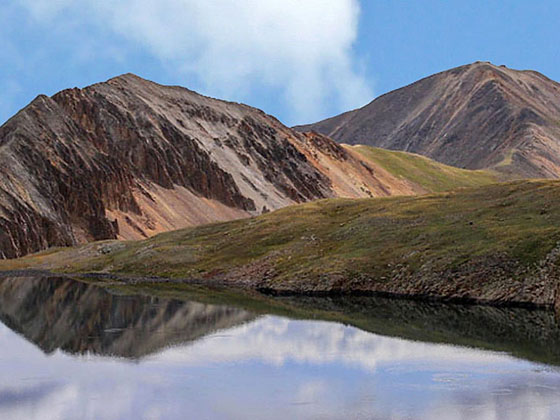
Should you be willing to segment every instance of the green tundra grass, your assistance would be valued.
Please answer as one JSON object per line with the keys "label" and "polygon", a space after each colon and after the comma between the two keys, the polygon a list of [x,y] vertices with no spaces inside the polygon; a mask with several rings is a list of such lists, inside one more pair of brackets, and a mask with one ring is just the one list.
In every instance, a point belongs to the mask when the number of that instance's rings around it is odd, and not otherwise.
{"label": "green tundra grass", "polygon": [[[19,259],[0,262],[0,270],[38,268],[64,272],[108,272],[130,276],[157,276],[182,279],[245,278],[266,277],[274,285],[306,283],[317,286],[327,277],[355,278],[362,277],[378,282],[390,282],[396,267],[405,266],[409,273],[446,270],[451,273],[473,260],[484,261],[499,256],[502,261],[532,268],[555,248],[560,240],[560,181],[519,181],[424,196],[363,199],[356,200],[346,199],[323,200],[286,208],[254,218],[209,225],[165,233],[146,240],[129,242],[107,241],[66,249],[56,249]],[[496,279],[491,276],[480,280],[489,284]]]}
{"label": "green tundra grass", "polygon": [[346,146],[358,153],[364,158],[379,165],[395,176],[414,182],[430,192],[440,192],[452,190],[462,187],[474,187],[497,182],[505,176],[489,170],[469,170],[457,168],[440,163],[420,155],[398,151],[394,151],[362,145]]}

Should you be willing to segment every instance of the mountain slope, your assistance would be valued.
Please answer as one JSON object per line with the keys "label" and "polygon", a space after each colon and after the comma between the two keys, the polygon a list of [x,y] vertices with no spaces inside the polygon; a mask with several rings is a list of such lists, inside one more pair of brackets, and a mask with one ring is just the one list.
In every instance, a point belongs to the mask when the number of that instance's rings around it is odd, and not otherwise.
{"label": "mountain slope", "polygon": [[243,218],[296,203],[331,197],[364,197],[427,192],[422,186],[397,176],[321,135],[297,133],[261,111],[245,105],[208,98],[181,87],[162,86],[130,74],[84,88],[65,90],[51,97],[40,96],[0,128],[0,258],[12,258],[53,246],[66,246],[102,239],[141,239],[164,231],[213,222]]}
{"label": "mountain slope", "polygon": [[281,293],[362,293],[379,292],[421,297],[434,297],[467,301],[477,300],[496,303],[560,306],[560,206],[560,181],[541,180],[499,184],[417,197],[398,197],[363,199],[333,199],[293,206],[254,218],[164,233],[144,241],[95,243],[72,249],[56,250],[11,261],[0,261],[0,269],[42,268],[74,272],[110,272],[123,275],[172,277],[199,282],[261,289]]}
{"label": "mountain slope", "polygon": [[40,96],[0,128],[0,257],[14,257],[54,245],[71,245],[91,240],[121,237],[127,239],[146,237],[158,232],[198,224],[244,217],[298,202],[335,196],[327,177],[311,165],[294,144],[305,139],[258,110],[246,106],[206,98],[183,88],[161,86],[129,74],[87,88],[62,91],[51,98]]}
{"label": "mountain slope", "polygon": [[523,177],[560,178],[560,85],[535,71],[518,71],[481,62],[472,64],[439,73],[397,90],[381,96],[362,108],[310,125],[295,127],[302,131],[313,130],[331,137],[342,143],[371,145],[394,150],[401,150],[421,154],[450,165],[470,169],[493,168],[507,174]]}
{"label": "mountain slope", "polygon": [[427,192],[442,192],[464,187],[474,187],[492,183],[502,179],[497,173],[486,170],[466,170],[446,165],[420,155],[404,152],[393,151],[369,146],[359,145],[352,146],[342,145],[347,149],[357,153],[371,164],[384,169],[389,173],[396,177],[407,180],[411,185],[416,185],[415,189],[422,188]]}

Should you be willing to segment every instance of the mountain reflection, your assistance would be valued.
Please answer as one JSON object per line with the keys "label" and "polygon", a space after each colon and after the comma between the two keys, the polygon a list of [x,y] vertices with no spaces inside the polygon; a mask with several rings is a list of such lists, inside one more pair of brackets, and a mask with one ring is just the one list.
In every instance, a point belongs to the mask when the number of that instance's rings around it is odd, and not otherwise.
{"label": "mountain reflection", "polygon": [[0,278],[0,320],[13,330],[19,333],[48,353],[60,349],[72,354],[89,353],[130,358],[139,358],[158,351],[168,346],[191,341],[217,330],[228,328],[254,319],[255,315],[244,310],[226,306],[208,305],[190,301],[186,302],[145,296],[127,296],[112,294],[103,288],[64,278],[31,278],[15,277],[11,278]]}
{"label": "mountain reflection", "polygon": [[222,299],[226,304],[212,304],[197,302],[201,298],[212,298],[213,292],[201,291],[193,301],[189,294],[178,295],[181,300],[176,300],[145,295],[122,295],[112,290],[66,278],[54,277],[15,277],[0,279],[0,321],[38,346],[47,354],[60,349],[71,354],[92,354],[138,359],[160,351],[170,346],[195,341],[217,330],[229,329],[257,318],[258,314],[290,313],[292,317],[322,319],[350,324],[366,332],[418,341],[450,344],[506,352],[521,358],[551,364],[560,365],[560,328],[554,312],[484,306],[466,306],[371,297],[347,297],[319,298],[307,297],[266,299],[257,301],[250,299],[243,301],[244,310],[239,307],[240,303],[228,304],[231,298]]}
{"label": "mountain reflection", "polygon": [[560,326],[558,318],[553,311],[525,309],[521,308],[449,304],[374,297],[337,297],[329,298],[299,297],[297,298],[284,298],[285,303],[297,308],[313,308],[314,313],[327,314],[341,322],[346,322],[363,330],[387,336],[394,336],[411,340],[458,345],[505,352],[521,358],[551,364],[560,365]]}

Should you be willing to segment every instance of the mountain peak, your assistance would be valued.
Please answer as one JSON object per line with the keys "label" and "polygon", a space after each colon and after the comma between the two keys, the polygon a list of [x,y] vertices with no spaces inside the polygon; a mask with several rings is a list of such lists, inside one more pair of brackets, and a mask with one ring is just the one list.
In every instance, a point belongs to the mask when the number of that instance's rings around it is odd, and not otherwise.
{"label": "mountain peak", "polygon": [[435,74],[392,92],[382,95],[364,107],[317,123],[296,128],[302,131],[313,130],[345,143],[369,145],[421,154],[450,165],[472,169],[490,168],[514,176],[549,178],[560,178],[560,116],[560,85],[537,72],[514,70],[502,65],[498,66],[488,62],[479,61]]}
{"label": "mountain peak", "polygon": [[116,81],[149,81],[133,73],[129,72],[114,77],[109,79],[107,82]]}
{"label": "mountain peak", "polygon": [[91,86],[104,85],[123,86],[162,86],[158,84],[147,79],[141,77],[133,73],[128,72],[111,78],[105,82],[97,83]]}

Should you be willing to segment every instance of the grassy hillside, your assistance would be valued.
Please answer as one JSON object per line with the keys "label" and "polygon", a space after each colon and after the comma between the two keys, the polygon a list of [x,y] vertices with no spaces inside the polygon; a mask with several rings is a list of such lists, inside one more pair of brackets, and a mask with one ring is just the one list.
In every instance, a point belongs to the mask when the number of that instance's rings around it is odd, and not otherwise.
{"label": "grassy hillside", "polygon": [[366,159],[380,166],[396,177],[408,180],[421,186],[427,191],[434,192],[442,192],[464,187],[472,187],[490,184],[498,181],[498,173],[486,170],[467,170],[446,165],[420,155],[404,152],[388,150],[370,146],[356,145],[357,146],[344,146],[356,152]]}
{"label": "grassy hillside", "polygon": [[44,268],[70,272],[100,271],[131,275],[197,279],[241,286],[296,292],[369,291],[468,299],[553,305],[556,294],[556,285],[560,283],[556,263],[560,238],[560,181],[520,181],[421,197],[400,197],[354,200],[346,199],[324,200],[287,208],[255,218],[204,226],[161,234],[148,240],[131,242],[108,241],[90,244],[74,249],[57,249],[16,260],[0,262],[0,269]]}

